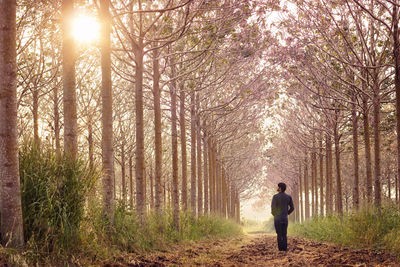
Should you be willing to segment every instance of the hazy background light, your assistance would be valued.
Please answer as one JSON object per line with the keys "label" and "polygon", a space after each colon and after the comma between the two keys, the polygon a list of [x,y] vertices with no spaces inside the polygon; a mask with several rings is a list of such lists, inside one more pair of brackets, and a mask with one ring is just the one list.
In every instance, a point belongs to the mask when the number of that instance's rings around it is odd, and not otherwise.
{"label": "hazy background light", "polygon": [[73,25],[72,29],[74,38],[79,42],[81,42],[88,43],[97,41],[99,39],[100,27],[99,23],[97,19],[91,16],[83,15],[77,15],[73,20]]}

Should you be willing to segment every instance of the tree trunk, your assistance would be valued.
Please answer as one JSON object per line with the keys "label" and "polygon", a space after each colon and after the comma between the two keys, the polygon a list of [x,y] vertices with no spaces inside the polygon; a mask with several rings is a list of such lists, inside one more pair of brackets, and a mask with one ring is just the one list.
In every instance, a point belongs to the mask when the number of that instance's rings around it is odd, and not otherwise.
{"label": "tree trunk", "polygon": [[136,64],[135,83],[135,98],[136,120],[136,162],[135,166],[136,184],[136,209],[142,223],[144,220],[146,209],[146,202],[144,189],[145,187],[145,179],[144,172],[145,168],[144,153],[144,132],[143,109],[143,48],[140,44],[134,51]]}
{"label": "tree trunk", "polygon": [[203,191],[202,170],[202,147],[201,140],[202,142],[200,123],[200,118],[199,113],[200,109],[199,96],[198,94],[196,100],[198,114],[196,116],[196,124],[197,134],[196,132],[197,140],[197,191],[197,208],[198,216],[201,216],[203,212]]}
{"label": "tree trunk", "polygon": [[203,140],[203,148],[204,174],[204,213],[207,214],[209,213],[209,185],[208,166],[208,147],[207,142],[208,144],[208,138],[205,130],[204,129]]}
{"label": "tree trunk", "polygon": [[227,193],[226,186],[226,181],[225,172],[223,168],[222,169],[222,177],[221,175],[222,184],[221,188],[222,194],[222,217],[225,218],[226,218],[226,210],[227,206],[226,193]]}
{"label": "tree trunk", "polygon": [[122,200],[124,205],[125,205],[127,200],[126,179],[126,170],[125,165],[126,167],[125,160],[125,146],[122,142],[121,149],[121,175],[122,193]]}
{"label": "tree trunk", "polygon": [[155,208],[157,212],[161,212],[162,200],[161,184],[162,170],[162,131],[161,116],[162,118],[161,109],[161,103],[160,105],[161,97],[161,91],[159,83],[160,78],[159,61],[158,57],[159,55],[159,50],[155,49],[153,53],[153,89],[154,99],[153,97],[154,105],[154,120],[155,142]]}
{"label": "tree trunk", "polygon": [[216,200],[216,211],[218,215],[221,215],[222,210],[221,207],[221,163],[218,158],[220,157],[218,156],[220,155],[216,154],[215,176]]}
{"label": "tree trunk", "polygon": [[236,194],[235,188],[232,182],[231,185],[231,190],[230,190],[231,192],[230,199],[231,197],[230,202],[231,206],[230,208],[231,212],[230,217],[231,219],[235,219],[236,217],[236,210],[235,212],[236,206],[236,198],[235,194]]}
{"label": "tree trunk", "polygon": [[313,133],[313,148],[311,158],[312,156],[312,164],[311,162],[312,170],[312,198],[313,202],[312,205],[313,209],[312,210],[312,216],[317,216],[318,212],[318,195],[317,176],[317,165],[316,152],[315,137],[315,133]]}
{"label": "tree trunk", "polygon": [[308,172],[308,156],[306,152],[305,156],[304,169],[304,196],[305,202],[304,200],[305,210],[305,220],[308,220],[310,217],[310,210],[309,195],[309,191]]}
{"label": "tree trunk", "polygon": [[175,229],[180,229],[179,220],[179,196],[178,175],[178,167],[177,130],[176,97],[177,99],[176,88],[176,82],[174,79],[176,76],[175,66],[175,62],[173,58],[171,58],[171,78],[173,79],[170,85],[171,105],[171,121],[172,149],[172,200],[173,222]]}
{"label": "tree trunk", "polygon": [[187,155],[186,142],[187,144],[186,136],[186,132],[185,109],[185,98],[186,100],[185,94],[184,85],[185,84],[181,83],[180,90],[180,120],[181,150],[182,172],[182,187],[181,198],[182,208],[185,212],[187,209],[188,204],[187,187]]}
{"label": "tree trunk", "polygon": [[114,220],[114,214],[115,202],[114,204],[115,188],[114,159],[113,150],[113,128],[112,105],[112,92],[111,69],[111,52],[110,43],[111,21],[111,16],[109,10],[109,0],[100,0],[100,15],[102,23],[101,26],[101,42],[100,46],[101,56],[102,84],[101,90],[102,98],[102,152],[103,174],[103,190],[104,212],[112,223]]}
{"label": "tree trunk", "polygon": [[360,208],[359,207],[359,164],[358,143],[358,117],[356,107],[357,95],[356,97],[355,92],[353,92],[352,99],[352,126],[353,148],[353,163],[354,173],[353,194],[353,207],[356,209]]}
{"label": "tree trunk", "polygon": [[303,190],[302,175],[301,164],[299,164],[299,194],[300,210],[300,217],[299,215],[300,222],[304,222],[304,218],[303,197]]}
{"label": "tree trunk", "polygon": [[0,175],[1,191],[0,195],[1,201],[0,209],[1,217],[1,236],[3,246],[14,248],[22,248],[24,243],[23,226],[19,169],[18,150],[17,111],[17,99],[16,95],[17,91],[16,75],[17,71],[16,60],[16,1],[0,1],[0,96]]}
{"label": "tree trunk", "polygon": [[[364,138],[365,146],[366,168],[366,177],[367,197],[368,203],[372,203],[372,174],[371,147],[370,142],[369,121],[369,115],[368,102],[367,104],[368,99],[366,95],[364,96],[363,97],[363,116]],[[362,87],[366,89],[366,85]]]}
{"label": "tree trunk", "polygon": [[153,174],[153,170],[152,165],[150,165],[149,172],[150,188],[150,209],[153,210],[154,208],[154,189]]}
{"label": "tree trunk", "polygon": [[319,161],[320,169],[319,167],[320,175],[320,215],[323,216],[324,214],[324,181],[323,179],[324,175],[323,166],[323,145],[322,140],[323,136],[322,131],[319,140]]}
{"label": "tree trunk", "polygon": [[191,110],[190,108],[191,114],[191,195],[190,199],[191,203],[191,211],[195,216],[196,214],[196,114],[195,105],[196,107],[195,98],[195,92],[193,89],[190,94],[191,104]]}
{"label": "tree trunk", "polygon": [[133,196],[133,170],[132,157],[133,156],[129,155],[129,177],[130,193],[129,197],[130,199],[130,206],[133,210],[134,203],[133,202],[134,197]]}
{"label": "tree trunk", "polygon": [[[395,69],[395,79],[396,105],[396,122],[397,144],[397,172],[396,177],[399,177],[400,173],[400,55],[399,24],[399,13],[397,5],[399,0],[395,0],[393,7],[392,19],[393,25],[393,50]],[[396,188],[396,201],[398,201],[398,192]],[[396,185],[397,187],[397,182]]]}
{"label": "tree trunk", "polygon": [[378,73],[374,80],[374,96],[373,100],[374,128],[374,189],[375,197],[374,202],[376,206],[380,206],[381,204],[381,163],[380,142],[380,132],[379,128],[380,122],[380,104],[381,102],[379,92],[379,86],[377,83],[377,79]]}
{"label": "tree trunk", "polygon": [[213,172],[214,167],[213,146],[211,138],[209,136],[208,143],[209,167],[209,179],[210,199],[210,213],[214,214],[215,210],[214,191],[214,170]]}
{"label": "tree trunk", "polygon": [[236,222],[240,224],[240,198],[239,194],[236,190],[236,195],[235,193],[236,199]]}
{"label": "tree trunk", "polygon": [[339,112],[336,108],[335,113],[335,119],[334,132],[335,152],[336,173],[336,194],[335,198],[336,202],[336,207],[335,205],[336,210],[339,214],[343,214],[342,190],[341,177],[340,153],[340,149],[339,144],[340,140],[340,136],[338,132],[338,114]]}
{"label": "tree trunk", "polygon": [[[62,46],[63,74],[63,99],[64,121],[64,152],[73,160],[75,160],[77,156],[77,112],[75,76],[75,49],[70,20],[74,12],[74,0],[62,0],[62,16],[63,42]],[[105,49],[105,46],[101,48]]]}
{"label": "tree trunk", "polygon": [[332,214],[333,210],[333,175],[332,167],[333,163],[332,154],[332,144],[331,137],[328,133],[326,136],[326,175],[327,185],[326,200],[327,212],[328,214]]}

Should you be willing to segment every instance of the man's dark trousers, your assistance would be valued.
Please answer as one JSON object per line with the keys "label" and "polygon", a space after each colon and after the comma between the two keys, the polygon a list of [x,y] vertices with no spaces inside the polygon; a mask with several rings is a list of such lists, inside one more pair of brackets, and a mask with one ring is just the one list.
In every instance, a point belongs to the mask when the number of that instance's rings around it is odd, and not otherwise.
{"label": "man's dark trousers", "polygon": [[278,220],[274,220],[274,224],[276,231],[277,234],[278,248],[281,251],[286,251],[287,249],[287,235],[288,219],[279,218]]}

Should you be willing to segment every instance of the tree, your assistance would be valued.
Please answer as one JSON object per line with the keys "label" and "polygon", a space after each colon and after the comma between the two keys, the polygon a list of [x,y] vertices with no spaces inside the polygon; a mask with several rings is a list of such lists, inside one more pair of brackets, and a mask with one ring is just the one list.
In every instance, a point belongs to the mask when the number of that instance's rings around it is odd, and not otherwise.
{"label": "tree", "polygon": [[109,10],[109,0],[100,0],[100,17],[102,18],[101,31],[101,58],[102,80],[102,139],[102,151],[103,173],[103,189],[104,211],[108,218],[113,222],[114,210],[114,193],[115,187],[114,183],[115,179],[114,168],[113,137],[113,127],[112,92],[111,69],[111,55],[110,42],[111,22],[111,18]]}
{"label": "tree", "polygon": [[23,231],[23,225],[21,201],[18,153],[17,109],[16,96],[16,1],[0,1],[0,89],[0,150],[1,204],[1,224],[2,242],[3,246],[15,248],[21,248],[24,242]]}
{"label": "tree", "polygon": [[75,82],[75,57],[76,59],[74,42],[72,32],[72,20],[74,12],[74,0],[63,0],[62,5],[63,40],[62,50],[63,60],[63,98],[64,120],[64,150],[73,160],[76,158],[78,150],[77,135],[77,111]]}

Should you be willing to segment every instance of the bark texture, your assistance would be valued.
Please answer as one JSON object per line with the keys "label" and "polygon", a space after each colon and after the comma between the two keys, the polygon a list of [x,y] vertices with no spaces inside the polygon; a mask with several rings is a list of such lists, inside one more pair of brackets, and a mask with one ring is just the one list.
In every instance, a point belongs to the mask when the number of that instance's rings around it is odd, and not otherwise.
{"label": "bark texture", "polygon": [[20,185],[18,150],[17,115],[16,84],[16,1],[3,1],[0,1],[0,173],[1,191],[0,195],[1,201],[0,209],[1,215],[1,236],[3,246],[15,248],[22,248],[24,243]]}
{"label": "bark texture", "polygon": [[77,111],[75,75],[75,48],[71,25],[72,25],[71,20],[73,16],[74,8],[74,0],[62,0],[62,19],[63,41],[62,48],[63,70],[63,99],[64,121],[64,151],[72,160],[76,159],[77,153]]}
{"label": "bark texture", "polygon": [[103,183],[103,191],[104,211],[107,217],[113,222],[115,204],[114,200],[115,190],[114,155],[113,146],[113,128],[112,105],[113,101],[112,94],[111,69],[111,55],[110,42],[111,22],[111,18],[109,10],[109,0],[100,0],[100,17],[102,18],[101,31],[101,48],[100,46],[101,56],[102,84],[101,92],[102,98],[102,147]]}

